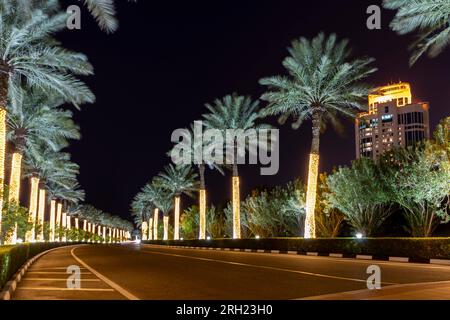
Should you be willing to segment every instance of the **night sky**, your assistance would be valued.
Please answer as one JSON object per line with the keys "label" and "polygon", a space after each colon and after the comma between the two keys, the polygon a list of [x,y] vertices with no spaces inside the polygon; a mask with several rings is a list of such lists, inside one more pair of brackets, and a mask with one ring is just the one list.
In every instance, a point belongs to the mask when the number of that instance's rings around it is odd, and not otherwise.
{"label": "night sky", "polygon": [[[259,97],[265,90],[258,83],[259,78],[285,73],[281,64],[291,40],[301,36],[311,38],[321,31],[328,33],[336,32],[340,38],[349,38],[356,56],[366,55],[374,57],[379,71],[367,81],[375,86],[403,80],[411,83],[414,97],[430,102],[432,129],[443,116],[449,116],[450,86],[450,49],[435,59],[422,58],[412,69],[408,65],[408,47],[413,37],[399,37],[387,28],[394,12],[382,10],[382,30],[371,31],[366,28],[366,8],[381,1],[343,0],[339,1],[235,0],[158,1],[141,0],[136,4],[118,0],[120,30],[110,36],[101,32],[87,12],[83,13],[82,30],[64,32],[60,37],[66,47],[85,53],[95,67],[95,75],[85,80],[97,96],[96,104],[84,106],[81,112],[76,112],[76,120],[81,126],[83,139],[69,147],[74,159],[81,167],[80,181],[87,194],[86,202],[108,212],[129,218],[129,206],[134,195],[171,160],[165,155],[171,146],[170,137],[173,129],[186,127],[205,112],[204,104],[232,92]],[[260,176],[258,166],[241,167],[242,198],[255,186],[283,184],[298,177],[305,179],[311,138],[310,123],[305,123],[301,129],[293,131],[288,123],[280,130],[280,170],[277,176]],[[330,171],[334,166],[345,165],[355,158],[354,128],[352,123],[347,122],[345,136],[339,136],[330,129],[321,139],[321,171]],[[212,200],[216,204],[230,198],[230,178],[208,170],[206,180]]]}

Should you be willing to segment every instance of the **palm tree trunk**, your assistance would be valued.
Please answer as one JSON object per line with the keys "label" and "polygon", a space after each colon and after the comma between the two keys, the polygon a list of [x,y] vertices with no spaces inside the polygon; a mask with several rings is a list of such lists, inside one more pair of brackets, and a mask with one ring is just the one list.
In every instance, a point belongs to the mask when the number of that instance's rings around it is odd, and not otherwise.
{"label": "palm tree trunk", "polygon": [[142,240],[148,240],[148,225],[146,221],[142,221],[141,230],[142,236]]}
{"label": "palm tree trunk", "polygon": [[158,240],[158,226],[159,214],[159,210],[160,209],[156,208],[154,210],[153,228],[153,230],[154,240]]}
{"label": "palm tree trunk", "polygon": [[29,212],[29,219],[32,224],[32,229],[29,233],[28,231],[26,237],[26,242],[32,242],[36,240],[36,231],[35,233],[37,214],[38,201],[39,187],[39,178],[36,176],[32,176],[30,179],[30,189]]}
{"label": "palm tree trunk", "polygon": [[44,227],[45,209],[46,195],[46,191],[42,182],[43,181],[40,181],[39,192],[38,214],[38,223],[40,230],[39,229],[39,234],[37,236],[37,241],[44,241]]}
{"label": "palm tree trunk", "polygon": [[232,201],[233,223],[233,239],[241,239],[240,213],[240,182],[238,170],[237,159],[237,149],[235,146],[235,153],[233,166],[232,189]]}
{"label": "palm tree trunk", "polygon": [[[56,237],[58,242],[59,242],[63,239],[61,238],[62,224],[62,204],[60,207],[60,203],[56,203],[56,229],[58,230],[58,234],[54,236]],[[85,221],[86,223],[86,220]]]}
{"label": "palm tree trunk", "polygon": [[163,220],[164,229],[163,240],[168,240],[168,233],[169,221],[169,217],[168,215],[164,215]]}
{"label": "palm tree trunk", "polygon": [[178,240],[180,239],[179,232],[180,211],[180,205],[181,199],[180,195],[176,195],[174,201],[174,240]]}
{"label": "palm tree trunk", "polygon": [[316,198],[319,164],[320,133],[321,121],[322,116],[321,113],[317,111],[313,113],[312,120],[313,124],[312,127],[312,140],[311,151],[309,161],[308,180],[306,200],[306,214],[304,236],[306,238],[316,238],[315,225],[315,212]]}
{"label": "palm tree trunk", "polygon": [[55,242],[55,228],[56,208],[56,201],[55,199],[51,199],[50,206],[50,234],[49,241],[51,242]]}
{"label": "palm tree trunk", "polygon": [[[6,113],[8,93],[8,85],[9,77],[7,72],[2,71],[0,74],[0,235],[2,231],[2,222],[3,200],[4,183],[5,173],[5,168],[6,146]],[[0,237],[0,244],[2,243],[2,239]]]}
{"label": "palm tree trunk", "polygon": [[205,175],[205,165],[203,162],[199,167],[200,182],[199,197],[199,239],[201,240],[205,240],[206,238],[206,196]]}
{"label": "palm tree trunk", "polygon": [[151,217],[150,216],[148,225],[149,227],[149,240],[153,240],[153,218]]}

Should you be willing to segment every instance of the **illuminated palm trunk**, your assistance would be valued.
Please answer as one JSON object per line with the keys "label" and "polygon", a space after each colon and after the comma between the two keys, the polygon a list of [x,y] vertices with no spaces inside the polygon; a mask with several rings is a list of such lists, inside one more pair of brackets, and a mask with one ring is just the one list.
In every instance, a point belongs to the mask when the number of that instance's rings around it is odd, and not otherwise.
{"label": "illuminated palm trunk", "polygon": [[151,216],[149,219],[149,224],[148,222],[149,228],[149,240],[153,240],[153,219]]}
{"label": "illuminated palm trunk", "polygon": [[[65,222],[63,220],[62,207],[62,203],[57,202],[57,226],[59,231],[58,232],[58,239],[59,241],[63,241],[63,235],[65,232],[65,230],[63,230]],[[62,231],[62,234],[61,233]]]}
{"label": "illuminated palm trunk", "polygon": [[30,182],[30,189],[29,220],[32,224],[32,230],[28,232],[27,231],[26,240],[28,242],[32,242],[36,240],[36,231],[35,233],[37,214],[38,203],[39,187],[39,178],[35,177],[31,177]]}
{"label": "illuminated palm trunk", "polygon": [[106,228],[107,227],[103,226],[103,243],[106,243]]}
{"label": "illuminated palm trunk", "polygon": [[160,209],[156,208],[154,210],[153,228],[153,232],[154,240],[158,240],[158,226],[159,214],[159,210]]}
{"label": "illuminated palm trunk", "polygon": [[180,212],[180,203],[181,199],[179,195],[178,194],[175,198],[174,215],[174,240],[179,240],[180,236],[179,235],[179,230]]}
{"label": "illuminated palm trunk", "polygon": [[75,229],[78,230],[79,230],[79,219],[77,218],[75,218]]}
{"label": "illuminated palm trunk", "polygon": [[52,199],[51,198],[50,207],[50,242],[55,242],[55,228],[56,208],[56,200]]}
{"label": "illuminated palm trunk", "polygon": [[199,239],[201,240],[205,240],[206,238],[206,191],[204,174],[205,172],[205,166],[206,165],[202,164],[199,167],[200,179],[199,200]]}
{"label": "illuminated palm trunk", "polygon": [[62,241],[65,242],[67,241],[67,215],[64,211],[64,213],[62,213],[62,225],[64,230],[62,236]]}
{"label": "illuminated palm trunk", "polygon": [[169,220],[169,216],[165,215],[163,218],[164,232],[163,236],[163,240],[168,240],[168,234]]}
{"label": "illuminated palm trunk", "polygon": [[313,136],[310,157],[309,162],[308,179],[306,199],[306,214],[305,223],[304,238],[316,238],[315,225],[315,211],[316,201],[317,185],[319,169],[319,158],[320,137],[321,115],[319,112],[314,112],[313,115],[313,129],[312,127]]}
{"label": "illuminated palm trunk", "polygon": [[142,236],[142,240],[148,240],[148,225],[146,221],[143,221],[142,224],[141,228]]}
{"label": "illuminated palm trunk", "polygon": [[38,224],[40,228],[37,238],[38,241],[44,241],[44,227],[45,209],[46,195],[46,191],[44,188],[43,184],[41,182],[41,185],[39,189],[39,194],[38,215]]}
{"label": "illuminated palm trunk", "polygon": [[[22,153],[18,147],[18,150],[13,153],[12,160],[9,187],[8,201],[9,205],[19,206],[20,185],[21,179],[21,171]],[[5,244],[9,244],[9,245],[17,243],[17,235],[18,229],[17,223],[15,223],[13,231],[5,240]]]}
{"label": "illuminated palm trunk", "polygon": [[[0,75],[0,233],[1,235],[2,222],[3,200],[4,183],[5,175],[5,168],[6,146],[6,110],[8,102],[8,87],[9,77],[7,72],[2,72]],[[1,243],[1,237],[0,239],[0,245]]]}
{"label": "illuminated palm trunk", "polygon": [[233,165],[232,189],[232,202],[233,224],[233,239],[241,239],[240,213],[240,181],[238,171],[237,162],[236,164],[237,158],[237,150],[235,153],[235,162]]}

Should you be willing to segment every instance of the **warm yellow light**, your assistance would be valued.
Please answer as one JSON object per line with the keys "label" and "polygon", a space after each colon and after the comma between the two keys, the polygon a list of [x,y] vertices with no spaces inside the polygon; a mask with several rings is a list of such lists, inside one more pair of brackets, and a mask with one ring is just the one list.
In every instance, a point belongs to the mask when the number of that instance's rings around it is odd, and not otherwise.
{"label": "warm yellow light", "polygon": [[412,95],[410,85],[409,83],[399,82],[401,83],[379,87],[371,91],[368,97],[369,103],[369,114],[373,114],[376,113],[377,104],[380,104],[392,101],[396,101],[396,105],[400,107],[412,103]]}
{"label": "warm yellow light", "polygon": [[107,227],[103,226],[103,234],[104,244],[106,241],[106,228]]}
{"label": "warm yellow light", "polygon": [[153,218],[151,218],[153,217],[149,218],[149,224],[148,222],[149,228],[149,240],[153,240]]}
{"label": "warm yellow light", "polygon": [[158,226],[159,214],[159,210],[160,209],[156,208],[154,210],[153,228],[153,232],[154,240],[158,240]]}
{"label": "warm yellow light", "polygon": [[176,196],[175,198],[174,221],[174,240],[179,240],[179,229],[180,211],[180,196]]}
{"label": "warm yellow light", "polygon": [[55,227],[56,209],[56,201],[52,199],[50,203],[50,242],[54,242],[55,240]]}
{"label": "warm yellow light", "polygon": [[164,230],[163,239],[164,240],[168,240],[168,232],[169,222],[169,218],[167,215],[163,217]]}
{"label": "warm yellow light", "polygon": [[75,229],[78,230],[79,228],[79,219],[77,218],[75,218]]}
{"label": "warm yellow light", "polygon": [[19,152],[14,152],[12,157],[12,161],[10,178],[9,193],[8,198],[10,203],[14,202],[19,205],[20,186],[21,176],[21,172],[22,154]]}
{"label": "warm yellow light", "polygon": [[239,177],[235,176],[232,179],[232,198],[233,220],[233,238],[235,239],[239,239],[241,238],[240,217],[240,184]]}
{"label": "warm yellow light", "polygon": [[142,234],[142,240],[148,240],[148,226],[147,222],[143,221],[142,224],[141,228]]}
{"label": "warm yellow light", "polygon": [[35,177],[31,177],[30,180],[30,194],[29,215],[29,220],[32,224],[32,230],[27,232],[26,236],[26,240],[27,242],[34,241],[36,240],[35,229],[36,225],[38,196],[39,178]]}
{"label": "warm yellow light", "polygon": [[39,241],[44,241],[44,232],[43,228],[45,213],[46,192],[46,190],[42,188],[39,188],[39,196],[38,215],[38,224],[41,226],[40,231],[37,237],[38,242]]}
{"label": "warm yellow light", "polygon": [[319,154],[310,154],[309,164],[308,179],[306,201],[306,214],[305,223],[304,238],[315,238],[315,211],[316,199],[317,185],[319,166]]}
{"label": "warm yellow light", "polygon": [[96,225],[93,223],[91,227],[92,227],[91,232],[93,234],[95,234],[96,229]]}
{"label": "warm yellow light", "polygon": [[83,223],[83,231],[85,231],[86,233],[87,229],[87,220],[84,220]]}
{"label": "warm yellow light", "polygon": [[[57,236],[58,242],[61,241],[61,237],[62,219],[62,205],[61,203],[61,207],[59,203],[57,203],[56,216],[56,227],[58,230],[58,234]],[[56,235],[55,236],[56,238]]]}
{"label": "warm yellow light", "polygon": [[[6,106],[0,106],[0,208],[3,208],[3,199],[4,183],[5,167],[6,145]],[[2,217],[2,210],[0,210],[0,233],[1,235]],[[1,243],[1,238],[0,241]]]}
{"label": "warm yellow light", "polygon": [[204,240],[206,239],[206,190],[204,189],[200,189],[199,192],[199,239]]}
{"label": "warm yellow light", "polygon": [[[62,225],[64,229],[67,229],[67,224],[68,220],[67,217],[67,213],[63,212],[65,213],[62,213]],[[62,241],[65,242],[67,241],[66,230],[64,230],[62,237]],[[62,206],[61,204],[61,208],[62,210]]]}
{"label": "warm yellow light", "polygon": [[91,233],[91,223],[88,223],[88,232]]}
{"label": "warm yellow light", "polygon": [[66,225],[68,230],[71,230],[71,217],[72,216],[68,215],[66,217],[67,220]]}

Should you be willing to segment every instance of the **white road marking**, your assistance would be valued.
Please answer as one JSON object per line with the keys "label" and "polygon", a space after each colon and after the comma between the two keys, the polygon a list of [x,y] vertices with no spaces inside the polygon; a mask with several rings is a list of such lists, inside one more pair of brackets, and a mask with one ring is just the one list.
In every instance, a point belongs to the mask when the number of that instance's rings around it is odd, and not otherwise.
{"label": "white road marking", "polygon": [[126,290],[116,283],[101,274],[76,256],[74,252],[78,247],[76,247],[71,250],[71,254],[76,261],[82,265],[96,276],[113,288],[128,299],[131,300],[141,300]]}
{"label": "white road marking", "polygon": [[[24,278],[20,281],[62,281],[67,282],[67,279],[65,278]],[[79,279],[76,281],[85,282],[99,282],[102,280],[98,279]]]}
{"label": "white road marking", "polygon": [[[65,272],[61,272],[41,271],[28,271],[27,274],[62,274],[66,275],[69,274]],[[81,272],[78,274],[85,275],[90,275],[93,273],[89,272]]]}
{"label": "white road marking", "polygon": [[[366,283],[368,279],[359,279],[343,277],[314,273],[296,270],[266,266],[235,262],[219,260],[207,258],[203,258],[184,255],[175,254],[158,252],[154,251],[141,251],[149,254],[156,254],[170,256],[180,257],[198,260],[214,262],[233,265],[265,269],[286,272],[294,273],[316,277],[329,278],[333,279],[350,281]],[[398,283],[382,282],[382,284],[386,284],[391,285]]]}
{"label": "white road marking", "polygon": [[[48,270],[67,270],[67,267],[44,267],[42,268],[39,267],[35,268],[31,268],[27,270],[32,271],[39,271],[43,270],[41,271]],[[85,270],[85,268],[81,267],[80,268],[81,270]]]}

